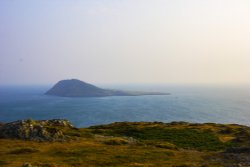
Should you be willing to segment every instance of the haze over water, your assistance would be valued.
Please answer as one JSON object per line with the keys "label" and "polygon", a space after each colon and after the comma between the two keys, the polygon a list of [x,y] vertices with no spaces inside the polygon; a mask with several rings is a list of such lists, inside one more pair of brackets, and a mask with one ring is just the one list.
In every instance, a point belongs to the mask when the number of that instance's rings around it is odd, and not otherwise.
{"label": "haze over water", "polygon": [[156,85],[113,85],[109,87],[121,88],[129,90],[151,90],[167,92],[171,92],[173,95],[161,96],[135,96],[91,98],[71,98],[47,96],[42,95],[49,87],[29,87],[5,88],[1,87],[0,92],[0,122],[6,122],[29,118],[36,119],[56,119],[60,118],[69,120],[78,127],[83,127],[92,125],[103,124],[120,121],[160,121],[164,122],[181,121],[197,122],[236,123],[250,126],[249,120],[250,116],[249,107],[250,109],[250,89],[246,87],[234,87],[190,86]]}
{"label": "haze over water", "polygon": [[[179,121],[202,122],[238,123],[249,125],[250,113],[250,79],[249,75],[250,67],[250,0],[124,0],[52,0],[42,0],[38,1],[30,0],[1,0],[0,5],[0,120],[4,122],[30,118],[39,119],[66,118],[70,120],[77,126],[86,126],[121,121]],[[89,83],[127,90],[160,91],[173,93],[169,96],[108,97],[98,98],[66,98],[46,96],[42,95],[50,87],[38,87],[33,85],[52,85],[60,80],[73,78],[79,79]]]}

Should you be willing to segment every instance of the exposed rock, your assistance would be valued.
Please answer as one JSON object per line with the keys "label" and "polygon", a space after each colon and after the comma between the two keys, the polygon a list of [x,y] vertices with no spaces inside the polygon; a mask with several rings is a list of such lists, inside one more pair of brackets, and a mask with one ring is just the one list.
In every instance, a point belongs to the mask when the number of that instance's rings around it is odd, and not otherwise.
{"label": "exposed rock", "polygon": [[234,147],[226,149],[226,151],[224,152],[229,153],[245,153],[250,154],[250,147]]}
{"label": "exposed rock", "polygon": [[[221,155],[217,155],[219,158],[220,156],[222,161],[223,159],[223,164],[230,164],[230,165],[230,167],[231,167],[231,165],[238,166],[245,166],[249,167],[250,165],[250,158],[249,154],[239,153],[241,154],[237,153],[221,153]],[[225,166],[229,166],[229,165],[225,165]],[[235,163],[232,163],[233,162]]]}
{"label": "exposed rock", "polygon": [[29,163],[25,163],[21,166],[24,167],[35,167],[33,166]]}
{"label": "exposed rock", "polygon": [[13,122],[4,124],[4,125],[0,127],[0,138],[12,138],[28,140],[49,141],[63,141],[67,139],[68,138],[65,134],[64,136],[63,130],[67,128],[74,128],[72,124],[67,120],[53,119],[55,120],[47,120],[35,121],[30,119],[28,120],[20,120]]}

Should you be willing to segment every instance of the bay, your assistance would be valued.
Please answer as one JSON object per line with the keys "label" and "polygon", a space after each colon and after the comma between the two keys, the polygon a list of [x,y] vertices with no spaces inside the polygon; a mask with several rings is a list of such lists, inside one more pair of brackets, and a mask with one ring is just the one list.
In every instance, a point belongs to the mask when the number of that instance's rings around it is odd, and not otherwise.
{"label": "bay", "polygon": [[106,88],[114,88],[124,90],[153,91],[168,92],[172,95],[156,96],[121,96],[82,98],[57,97],[43,95],[50,86],[10,86],[0,87],[0,122],[9,122],[22,119],[69,119],[76,127],[85,127],[93,125],[104,124],[123,121],[158,121],[162,122],[183,121],[201,123],[207,122],[224,123],[236,123],[250,126],[250,88],[247,86],[211,86],[189,85],[167,85],[162,84],[154,85],[139,85],[102,85]]}

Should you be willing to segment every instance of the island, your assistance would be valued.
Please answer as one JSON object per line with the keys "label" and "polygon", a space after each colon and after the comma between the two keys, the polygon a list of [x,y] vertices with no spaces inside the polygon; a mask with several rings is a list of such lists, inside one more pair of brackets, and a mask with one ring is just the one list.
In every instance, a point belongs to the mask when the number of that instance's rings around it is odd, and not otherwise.
{"label": "island", "polygon": [[72,79],[68,80],[62,80],[57,83],[49,90],[45,93],[45,95],[49,95],[67,97],[96,97],[115,96],[132,96],[151,95],[170,95],[170,93],[152,92],[129,91],[116,90],[106,89],[100,88],[88,83],[82,81],[77,79]]}

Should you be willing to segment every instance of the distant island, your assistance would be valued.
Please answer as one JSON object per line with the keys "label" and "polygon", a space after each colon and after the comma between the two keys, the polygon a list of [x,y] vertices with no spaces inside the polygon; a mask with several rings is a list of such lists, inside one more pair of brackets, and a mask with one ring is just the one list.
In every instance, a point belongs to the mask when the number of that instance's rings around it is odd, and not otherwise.
{"label": "distant island", "polygon": [[66,97],[96,97],[115,96],[132,96],[151,95],[170,95],[169,93],[153,92],[149,92],[129,91],[113,90],[107,89],[103,89],[77,79],[71,79],[69,80],[62,80],[57,83],[49,90],[44,94],[49,95]]}

